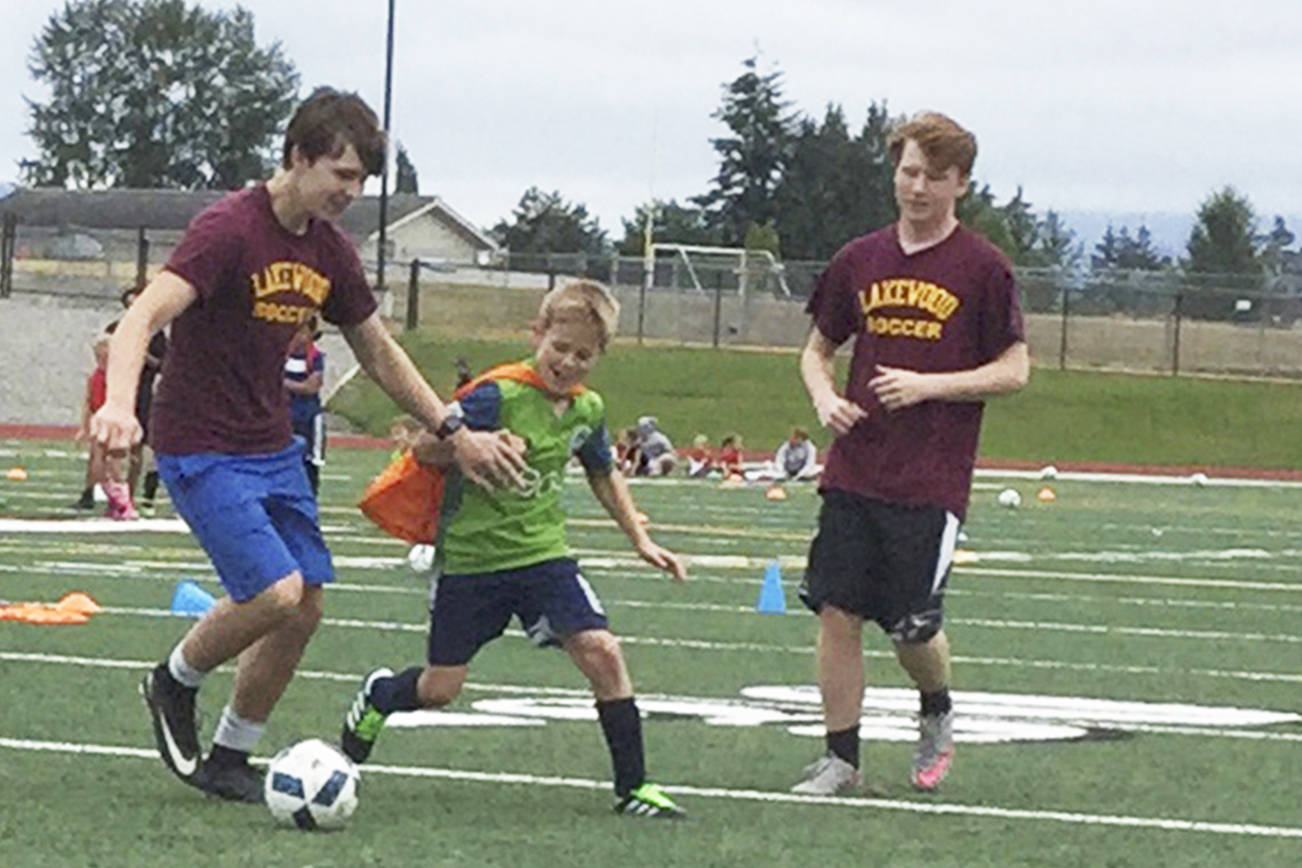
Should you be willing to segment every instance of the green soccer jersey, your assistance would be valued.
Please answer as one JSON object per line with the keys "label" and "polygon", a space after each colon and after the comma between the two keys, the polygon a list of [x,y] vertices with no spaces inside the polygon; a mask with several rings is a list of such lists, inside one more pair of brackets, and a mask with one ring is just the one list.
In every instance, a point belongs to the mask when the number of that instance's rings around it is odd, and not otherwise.
{"label": "green soccer jersey", "polygon": [[476,430],[505,429],[527,441],[525,457],[528,467],[526,485],[520,488],[500,488],[491,492],[469,482],[455,468],[448,472],[437,543],[439,572],[446,574],[478,574],[521,567],[570,555],[565,529],[565,515],[560,500],[567,465],[575,455],[589,472],[610,473],[613,464],[602,399],[596,392],[585,389],[573,397],[562,415],[556,415],[554,399],[531,385],[508,378],[493,378],[481,383],[459,401],[467,427]]}

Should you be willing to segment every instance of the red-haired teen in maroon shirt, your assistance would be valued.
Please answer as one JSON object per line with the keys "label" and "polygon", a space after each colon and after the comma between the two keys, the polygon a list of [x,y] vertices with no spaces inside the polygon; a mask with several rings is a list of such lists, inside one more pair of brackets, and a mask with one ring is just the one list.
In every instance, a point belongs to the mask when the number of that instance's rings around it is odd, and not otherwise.
{"label": "red-haired teen in maroon shirt", "polygon": [[[891,636],[899,662],[921,693],[920,735],[909,777],[916,789],[934,790],[947,773],[953,754],[949,645],[942,624],[942,602],[959,526],[966,509],[985,398],[1018,390],[1028,381],[1029,363],[1017,293],[1009,261],[992,244],[957,221],[955,202],[966,191],[976,151],[975,137],[944,115],[927,112],[895,128],[890,139],[898,222],[845,244],[822,275],[807,308],[814,322],[800,361],[802,377],[821,423],[836,434],[819,485],[824,500],[800,596],[819,616],[818,663],[826,730],[827,754],[809,766],[794,792],[831,795],[859,787],[859,722],[864,689],[862,626],[869,619]],[[846,341],[853,341],[852,363],[843,393],[833,381],[833,355]]]}

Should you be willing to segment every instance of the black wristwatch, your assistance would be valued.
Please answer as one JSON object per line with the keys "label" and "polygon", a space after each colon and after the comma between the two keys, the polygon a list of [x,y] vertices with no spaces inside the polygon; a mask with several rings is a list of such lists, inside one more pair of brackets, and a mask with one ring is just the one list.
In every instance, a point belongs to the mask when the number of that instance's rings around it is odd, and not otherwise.
{"label": "black wristwatch", "polygon": [[454,413],[448,413],[434,432],[435,436],[444,441],[454,434],[464,426],[464,419],[460,414]]}

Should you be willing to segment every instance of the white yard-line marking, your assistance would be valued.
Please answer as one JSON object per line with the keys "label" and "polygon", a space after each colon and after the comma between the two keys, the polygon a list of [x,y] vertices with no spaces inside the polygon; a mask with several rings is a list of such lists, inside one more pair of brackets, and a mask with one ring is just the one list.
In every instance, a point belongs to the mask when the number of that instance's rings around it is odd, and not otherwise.
{"label": "white yard-line marking", "polygon": [[[850,808],[866,808],[913,813],[1064,823],[1078,825],[1119,827],[1271,838],[1302,838],[1302,827],[1281,826],[1172,818],[1101,814],[1066,811],[1020,809],[902,799],[804,796],[782,792],[667,783],[666,788],[678,796],[805,806],[814,804]],[[609,788],[610,782],[571,777],[501,772],[485,772],[432,767],[367,764],[363,773],[497,784],[538,786],[603,791]],[[94,756],[158,759],[156,751],[122,746],[0,737],[0,747],[18,750],[65,753]]]}
{"label": "white yard-line marking", "polygon": [[[988,628],[1070,632],[1100,635],[1116,635],[1203,640],[1302,643],[1302,637],[1286,634],[1258,634],[1221,631],[1199,631],[1050,622],[1012,621],[1005,620],[948,618],[947,623]],[[342,627],[413,632],[426,632],[428,624],[357,619],[324,618],[321,623]],[[679,604],[616,600],[607,602],[611,607],[702,609],[732,613],[753,612],[753,608],[702,604]],[[104,614],[133,615],[151,617],[172,617],[176,614],[167,609],[105,606]],[[624,635],[621,640],[628,642],[651,642],[647,637],[632,637]],[[690,646],[695,647],[727,647],[729,643],[713,643],[712,646]],[[678,639],[669,641],[688,643],[705,640]],[[799,610],[793,610],[792,614],[812,614]]]}
{"label": "white yard-line marking", "polygon": [[[1148,665],[1075,662],[1001,657],[984,657],[955,655],[952,662],[973,665],[1017,667],[1054,670],[1141,675],[1178,675],[1261,682],[1302,683],[1302,673],[1190,668],[1167,668]],[[665,638],[620,634],[621,642],[630,645],[641,645],[725,652],[758,652],[809,655],[813,653],[812,644],[786,645],[751,642],[726,642],[681,638]],[[422,633],[428,629],[426,622],[402,622],[325,618],[323,625],[360,629]],[[148,617],[179,617],[165,609],[118,607],[106,607],[105,614],[134,615]],[[865,649],[864,654],[868,658],[894,659],[893,652]],[[518,630],[506,630],[505,635],[523,637],[524,633]]]}
{"label": "white yard-line marking", "polygon": [[[1302,733],[1255,730],[1226,727],[1207,727],[1195,723],[1181,724],[1146,723],[1139,719],[1118,721],[1113,713],[1106,725],[1112,728],[1168,734],[1259,740],[1302,741]],[[8,652],[0,652],[0,660],[11,662],[147,671],[156,664],[152,661],[53,654],[46,652]],[[466,683],[465,690],[532,697],[541,695],[575,699],[590,699],[589,689],[479,682],[471,680]],[[1126,700],[1103,700],[1056,696],[1021,697],[1021,701],[1039,708],[1076,708],[1081,717],[1093,719],[1098,713],[1096,706],[1125,704]],[[360,674],[315,670],[299,670],[295,677],[308,680],[356,684]],[[908,697],[902,704],[911,708],[914,694],[906,689],[869,688],[866,702],[890,703],[886,695],[902,694]],[[809,694],[808,706],[816,715],[817,695],[815,686],[743,689],[743,695],[753,690],[797,694],[803,691]],[[747,699],[732,696],[702,698],[714,705],[747,705]],[[991,702],[992,694],[959,691],[963,701]],[[672,694],[646,692],[638,695],[647,700],[677,701],[683,698]],[[225,664],[218,671],[229,674],[234,671],[234,664]],[[785,699],[781,704],[789,704],[793,700]]]}
{"label": "white yard-line marking", "polygon": [[1271,591],[1302,592],[1302,582],[1289,583],[1248,581],[1227,579],[1170,577],[1166,576],[1116,574],[1085,572],[1056,571],[1033,569],[1006,569],[955,565],[954,570],[965,574],[1003,578],[1034,579],[1048,578],[1079,582],[1126,583]]}
{"label": "white yard-line marking", "polygon": [[[1051,485],[1058,481],[1072,481],[1195,487],[1189,475],[1168,475],[1109,472],[1060,471],[1054,480],[1044,480],[1040,470],[1006,470],[977,468],[974,474],[975,478],[1010,478],[1041,481]],[[1210,487],[1276,488],[1285,489],[1302,488],[1302,482],[1297,481],[1224,476],[1208,478],[1204,484]]]}
{"label": "white yard-line marking", "polygon": [[1302,605],[1267,603],[1252,603],[1232,601],[1208,601],[1166,598],[1122,597],[1104,597],[1079,594],[1043,593],[1000,591],[984,591],[961,588],[949,588],[946,595],[1021,600],[1040,602],[1078,602],[1092,604],[1114,606],[1118,604],[1139,606],[1253,611],[1284,613],[1302,613]]}

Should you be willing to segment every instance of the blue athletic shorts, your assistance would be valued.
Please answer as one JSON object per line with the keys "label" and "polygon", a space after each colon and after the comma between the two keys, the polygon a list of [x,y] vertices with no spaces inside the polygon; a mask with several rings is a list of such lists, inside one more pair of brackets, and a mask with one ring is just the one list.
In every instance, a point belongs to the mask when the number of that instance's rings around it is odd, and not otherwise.
{"label": "blue athletic shorts", "polygon": [[319,585],[333,581],[332,559],[320,532],[317,506],[303,465],[304,443],[298,438],[286,449],[270,454],[239,455],[204,453],[185,455],[156,455],[159,475],[166,485],[173,504],[209,556],[227,593],[237,602],[247,601],[293,571],[300,571],[308,584]]}
{"label": "blue athletic shorts", "polygon": [[589,629],[607,629],[608,622],[600,602],[580,572],[577,561],[565,557],[520,568],[481,574],[439,576],[434,580],[431,596],[428,660],[432,665],[450,666],[467,664],[480,647],[502,634],[513,615],[518,617],[530,640],[537,646],[557,646],[567,636]]}

